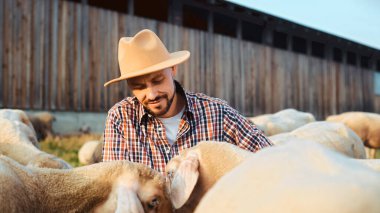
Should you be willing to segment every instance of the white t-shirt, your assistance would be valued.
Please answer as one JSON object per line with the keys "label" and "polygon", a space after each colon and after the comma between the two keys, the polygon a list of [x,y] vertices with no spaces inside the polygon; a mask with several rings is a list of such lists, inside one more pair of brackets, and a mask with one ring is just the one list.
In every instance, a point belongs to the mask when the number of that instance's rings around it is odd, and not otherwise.
{"label": "white t-shirt", "polygon": [[168,140],[171,145],[175,142],[179,126],[182,115],[184,111],[185,107],[178,113],[178,114],[172,117],[168,118],[157,118],[162,122],[165,127],[166,135]]}

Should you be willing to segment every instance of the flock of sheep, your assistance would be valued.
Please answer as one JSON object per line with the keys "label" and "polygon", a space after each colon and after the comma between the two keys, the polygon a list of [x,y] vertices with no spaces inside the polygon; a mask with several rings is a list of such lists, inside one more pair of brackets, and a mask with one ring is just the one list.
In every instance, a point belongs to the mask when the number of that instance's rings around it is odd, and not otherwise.
{"label": "flock of sheep", "polygon": [[[125,161],[101,162],[101,141],[92,141],[84,144],[79,153],[81,163],[90,165],[73,168],[65,161],[40,150],[38,140],[51,134],[52,117],[47,114],[28,115],[22,110],[0,109],[0,212],[201,212],[328,212],[380,212],[380,159],[368,159],[374,157],[374,150],[380,148],[380,115],[374,113],[350,112],[328,117],[325,121],[316,121],[313,115],[292,109],[288,109],[272,114],[263,115],[249,119],[268,136],[274,145],[254,153],[248,152],[228,143],[209,141],[185,150],[169,162],[165,174],[157,172],[144,165]],[[367,148],[373,149],[366,153]]]}

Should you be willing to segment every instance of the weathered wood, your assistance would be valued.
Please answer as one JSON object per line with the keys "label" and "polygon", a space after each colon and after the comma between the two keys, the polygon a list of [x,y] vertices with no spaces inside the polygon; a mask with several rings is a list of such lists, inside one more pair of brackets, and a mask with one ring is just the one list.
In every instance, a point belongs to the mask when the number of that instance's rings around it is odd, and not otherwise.
{"label": "weathered wood", "polygon": [[67,23],[67,6],[66,2],[62,1],[59,1],[59,6],[58,11],[59,9],[58,24],[58,45],[57,54],[58,60],[57,81],[57,88],[56,105],[58,110],[64,110],[64,101],[63,101],[65,94],[64,95],[65,87],[65,72],[66,66],[65,62],[66,58],[65,59],[66,42],[67,42],[65,38],[66,38]]}
{"label": "weathered wood", "polygon": [[373,70],[333,62],[245,41],[229,37],[138,17],[106,10],[71,1],[53,0],[33,0],[25,2],[20,0],[2,0],[0,4],[0,89],[0,108],[8,107],[34,109],[86,111],[106,111],[125,96],[131,95],[125,81],[103,88],[104,83],[120,75],[117,57],[117,45],[120,37],[131,36],[145,28],[153,30],[160,36],[170,52],[189,49],[191,56],[186,63],[179,65],[176,79],[182,83],[185,89],[224,99],[243,114],[249,116],[275,112],[290,107],[313,113],[319,119],[323,119],[328,115],[353,110],[380,112],[380,98],[374,94]]}
{"label": "weathered wood", "polygon": [[59,10],[59,0],[53,0],[51,3],[51,7],[50,30],[50,36],[52,41],[53,41],[51,45],[50,46],[49,55],[49,59],[50,63],[49,68],[50,71],[49,80],[51,87],[48,88],[48,102],[49,108],[47,109],[53,110],[57,109],[57,102],[58,88],[57,84],[58,80],[58,56],[57,58],[58,50],[58,32]]}
{"label": "weathered wood", "polygon": [[72,93],[73,99],[73,103],[72,109],[75,111],[79,111],[80,103],[81,74],[82,70],[81,65],[81,48],[82,44],[81,37],[81,15],[82,7],[79,3],[74,5],[75,8],[73,25],[74,33],[74,42],[73,46],[74,50],[74,54],[73,81],[73,91],[72,89],[73,95]]}
{"label": "weathered wood", "polygon": [[[0,82],[1,86],[0,87],[0,91],[3,91],[4,79],[4,71],[3,70],[5,63],[3,60],[5,58],[5,54],[4,53],[5,47],[3,44],[4,39],[1,39],[0,40],[0,78]],[[1,1],[0,4],[0,19],[3,20],[5,12],[4,11],[6,1]],[[0,21],[0,35],[4,38],[4,30],[3,21]],[[3,100],[4,100],[3,92],[0,92],[0,106],[3,106],[4,104]]]}
{"label": "weathered wood", "polygon": [[37,88],[38,82],[36,79],[39,72],[38,70],[40,65],[39,64],[40,60],[39,59],[39,52],[40,52],[38,43],[37,42],[38,38],[39,38],[38,34],[40,31],[38,23],[39,18],[39,14],[40,12],[38,8],[39,6],[37,1],[32,1],[31,10],[32,15],[31,20],[32,27],[30,32],[27,34],[30,34],[31,38],[31,61],[30,82],[30,106],[31,108],[35,108],[37,103],[36,99],[38,98],[38,93]]}
{"label": "weathered wood", "polygon": [[13,34],[11,40],[11,41],[14,45],[12,51],[12,61],[13,65],[12,76],[12,107],[14,107],[20,105],[20,101],[19,101],[21,96],[20,91],[20,86],[19,82],[21,81],[20,76],[21,78],[21,67],[20,63],[21,63],[20,59],[21,55],[21,49],[20,51],[21,46],[19,40],[21,31],[20,27],[21,23],[21,12],[20,8],[21,6],[19,1],[14,1],[13,7],[14,11],[12,15],[13,21],[13,29],[12,27]]}
{"label": "weathered wood", "polygon": [[37,96],[35,101],[36,107],[40,109],[43,108],[43,98],[44,100],[43,91],[43,87],[45,83],[44,80],[44,43],[46,38],[44,33],[46,28],[45,20],[47,20],[48,19],[45,19],[49,17],[45,16],[45,8],[46,4],[42,1],[38,1],[37,8],[38,13],[39,13],[35,23],[38,27],[38,32],[36,29],[35,33],[36,37],[35,39],[37,47],[36,46],[37,52],[36,58],[38,61],[38,68],[34,71],[36,71],[35,75]]}
{"label": "weathered wood", "polygon": [[98,111],[101,109],[102,103],[103,102],[101,93],[102,89],[102,82],[106,81],[104,80],[103,70],[105,70],[105,64],[106,50],[108,50],[104,47],[105,39],[105,34],[107,34],[106,28],[105,25],[106,21],[105,18],[106,14],[110,11],[104,11],[106,12],[99,11],[99,30],[97,44],[97,50],[95,50],[99,53],[98,56],[98,65],[95,70],[97,78],[96,77],[95,87],[96,101],[94,105],[95,107],[94,111]]}
{"label": "weathered wood", "polygon": [[90,33],[89,40],[89,71],[88,69],[89,76],[87,90],[88,92],[85,97],[86,97],[87,101],[86,102],[86,108],[92,111],[94,107],[93,105],[94,99],[94,81],[95,77],[94,75],[94,71],[96,60],[96,55],[98,50],[95,49],[95,44],[96,40],[95,35],[97,32],[97,27],[96,27],[98,24],[97,20],[98,20],[97,14],[96,12],[97,8],[90,8],[89,11],[89,15],[91,18],[89,21],[89,35]]}
{"label": "weathered wood", "polygon": [[83,111],[88,110],[87,106],[86,104],[88,99],[88,95],[87,91],[89,90],[88,78],[90,70],[89,65],[90,59],[89,59],[90,31],[89,33],[90,29],[89,23],[90,19],[89,7],[84,6],[83,9],[82,17],[81,18],[82,22],[81,27],[82,31],[81,35],[82,43],[83,44],[81,52],[82,56],[81,57],[82,61],[81,86],[81,100],[80,104],[81,108],[79,108]]}
{"label": "weathered wood", "polygon": [[67,21],[67,30],[65,35],[66,45],[65,52],[62,54],[65,54],[65,59],[64,63],[66,64],[65,69],[63,70],[65,74],[65,82],[64,80],[65,88],[63,94],[64,109],[69,109],[73,107],[73,93],[74,83],[73,79],[74,75],[74,45],[73,41],[75,37],[74,36],[74,3],[70,1],[68,5],[67,3],[67,17],[66,15]]}
{"label": "weathered wood", "polygon": [[23,108],[29,108],[29,103],[27,102],[29,99],[29,94],[27,90],[31,87],[25,86],[27,85],[29,81],[30,69],[30,42],[28,42],[29,37],[22,33],[27,32],[28,32],[31,24],[30,22],[31,12],[29,11],[31,7],[30,6],[30,1],[26,2],[18,2],[20,3],[21,11],[21,21],[22,19],[20,31],[19,42],[21,46],[20,48],[21,52],[20,59],[21,72],[19,76],[20,97],[20,101],[19,105]]}
{"label": "weathered wood", "polygon": [[[3,45],[3,43],[4,39],[0,39],[0,77],[0,84],[3,85],[4,77],[4,73],[3,69],[4,65],[3,63],[4,53],[5,48]],[[4,16],[4,10],[6,1],[1,1],[0,4],[0,19],[3,20]],[[0,34],[3,38],[4,36],[4,30],[3,21],[0,21]],[[0,106],[4,105],[3,98],[4,100],[3,93],[3,92],[0,92]],[[0,91],[3,91],[3,87],[1,85],[0,87]]]}

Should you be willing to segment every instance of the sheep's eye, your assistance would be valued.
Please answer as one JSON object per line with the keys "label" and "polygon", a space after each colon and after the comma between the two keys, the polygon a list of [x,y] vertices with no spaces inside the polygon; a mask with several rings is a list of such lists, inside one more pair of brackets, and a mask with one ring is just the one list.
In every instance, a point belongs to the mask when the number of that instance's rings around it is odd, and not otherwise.
{"label": "sheep's eye", "polygon": [[148,204],[148,208],[151,209],[152,209],[156,208],[159,204],[160,203],[158,198],[153,198]]}

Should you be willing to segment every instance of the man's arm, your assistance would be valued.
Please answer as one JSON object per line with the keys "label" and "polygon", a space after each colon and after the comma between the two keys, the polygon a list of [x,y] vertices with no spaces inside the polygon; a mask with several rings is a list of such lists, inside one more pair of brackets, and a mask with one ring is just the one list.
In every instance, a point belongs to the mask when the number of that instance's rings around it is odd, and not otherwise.
{"label": "man's arm", "polygon": [[224,120],[225,137],[228,142],[233,143],[242,148],[250,151],[255,152],[263,148],[273,145],[269,139],[265,136],[261,130],[257,129],[257,127],[247,119],[235,110],[231,108],[226,111],[226,114]]}
{"label": "man's arm", "polygon": [[104,132],[104,136],[103,149],[102,155],[103,157],[103,161],[125,160],[129,160],[128,155],[126,151],[122,149],[122,145],[123,143],[124,147],[126,142],[123,136],[122,121],[119,116],[113,111],[111,112],[109,112],[106,120],[106,124]]}

